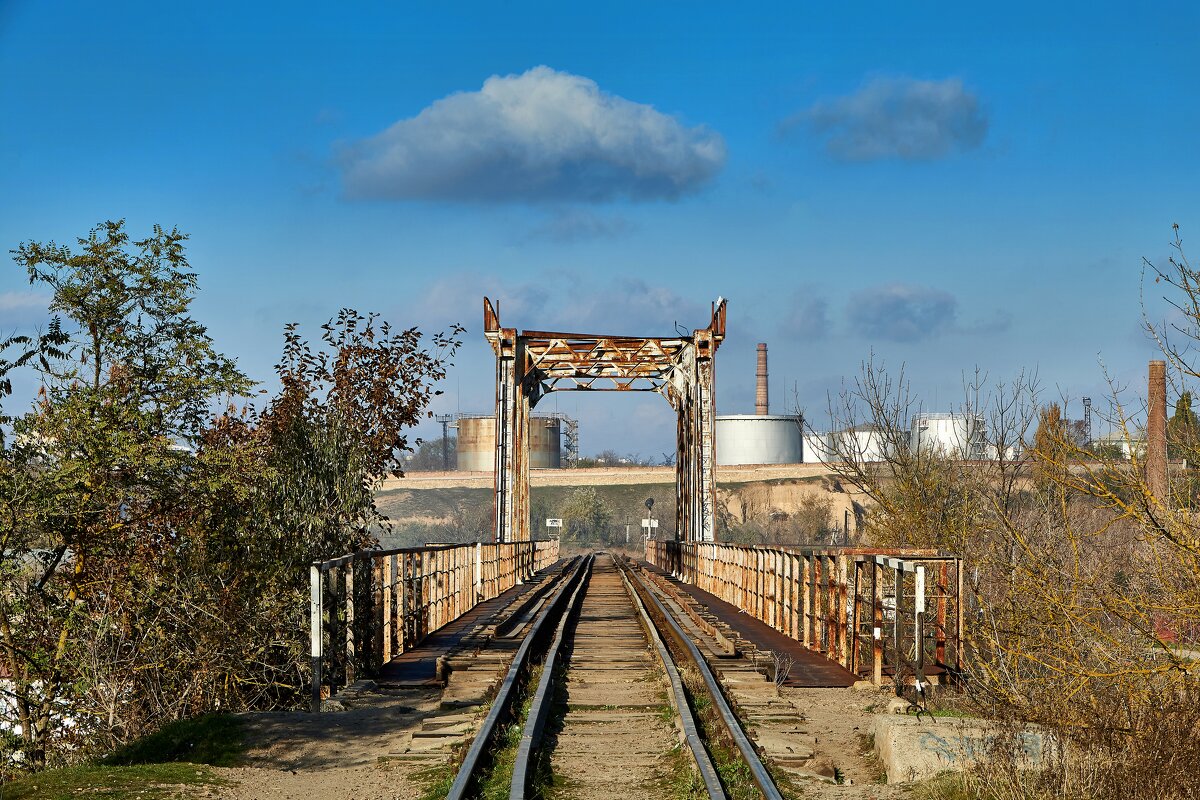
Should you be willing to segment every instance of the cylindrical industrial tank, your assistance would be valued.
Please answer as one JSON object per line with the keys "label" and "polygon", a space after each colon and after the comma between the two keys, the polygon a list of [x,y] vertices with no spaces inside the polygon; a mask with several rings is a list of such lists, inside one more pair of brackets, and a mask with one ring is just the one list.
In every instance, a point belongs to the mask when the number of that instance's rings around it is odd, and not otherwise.
{"label": "cylindrical industrial tank", "polygon": [[529,442],[530,450],[530,469],[556,469],[561,467],[561,429],[559,419],[552,417],[541,417],[534,415],[530,420]]}
{"label": "cylindrical industrial tank", "polygon": [[790,464],[803,462],[802,426],[800,417],[796,415],[729,415],[716,417],[716,450],[718,465],[726,466],[760,464]]}
{"label": "cylindrical industrial tank", "polygon": [[982,416],[957,413],[927,413],[913,415],[909,446],[915,451],[924,449],[953,458],[977,460],[991,457],[988,453],[986,424]]}
{"label": "cylindrical industrial tank", "polygon": [[493,416],[463,416],[457,420],[457,470],[462,471],[490,471],[494,470],[495,452],[495,420]]}
{"label": "cylindrical industrial tank", "polygon": [[[460,416],[457,425],[457,470],[462,471],[493,471],[495,461],[495,420],[493,416]],[[534,415],[530,419],[529,427],[530,469],[561,468],[561,424],[558,418]]]}

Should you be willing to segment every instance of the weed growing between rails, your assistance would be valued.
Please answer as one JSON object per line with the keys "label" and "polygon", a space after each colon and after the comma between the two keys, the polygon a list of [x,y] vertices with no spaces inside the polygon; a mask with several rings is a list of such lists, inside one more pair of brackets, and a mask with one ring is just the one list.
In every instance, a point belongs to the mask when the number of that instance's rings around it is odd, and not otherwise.
{"label": "weed growing between rails", "polygon": [[[690,667],[680,667],[680,676],[709,754],[724,786],[731,800],[757,800],[763,796],[754,778],[753,774],[726,730],[723,722],[708,693],[703,679],[695,669]],[[800,789],[785,775],[766,764],[779,791],[788,800],[797,800],[803,796]]]}
{"label": "weed growing between rails", "polygon": [[[508,800],[513,774],[523,731],[533,701],[531,688],[537,686],[543,670],[543,665],[537,665],[530,670],[522,685],[522,697],[517,716],[496,733],[496,739],[488,753],[488,765],[478,782],[475,796],[483,800]],[[468,742],[460,745],[450,763],[416,773],[413,778],[422,786],[421,800],[444,800],[456,778],[461,758],[469,746]],[[539,750],[529,793],[531,797],[552,797],[548,792],[555,785],[547,755],[548,748],[544,746]],[[484,715],[491,703],[480,709]]]}

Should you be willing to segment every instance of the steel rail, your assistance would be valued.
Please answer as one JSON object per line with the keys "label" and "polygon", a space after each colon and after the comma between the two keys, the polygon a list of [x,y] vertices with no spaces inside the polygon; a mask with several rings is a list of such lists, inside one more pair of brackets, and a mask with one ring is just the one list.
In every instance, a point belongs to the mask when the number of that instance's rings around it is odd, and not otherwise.
{"label": "steel rail", "polygon": [[716,679],[699,649],[641,577],[631,568],[629,574],[651,602],[668,625],[673,638],[685,648],[703,678],[715,707],[719,712],[725,726],[750,770],[755,781],[766,800],[784,800],[782,796],[754,747],[728,703]]}
{"label": "steel rail", "polygon": [[486,752],[502,719],[508,714],[516,697],[521,675],[529,661],[533,644],[546,623],[559,609],[570,588],[578,583],[590,563],[590,559],[580,559],[573,572],[563,579],[553,598],[545,605],[523,639],[517,651],[487,715],[466,755],[445,800],[466,800],[476,774],[482,764]]}
{"label": "steel rail", "polygon": [[705,747],[694,716],[692,712],[674,659],[661,639],[658,628],[629,579],[624,565],[620,565],[620,575],[643,621],[671,683],[675,709],[681,721],[686,740],[711,800],[725,800],[727,795],[720,781],[719,775]]}
{"label": "steel rail", "polygon": [[[516,758],[509,796],[510,800],[527,800],[533,757],[540,744],[546,721],[553,703],[553,690],[555,683],[555,668],[570,621],[578,612],[586,579],[578,584],[560,621],[554,641],[544,661],[542,674],[531,704]],[[703,780],[710,800],[727,800],[727,795],[703,742],[698,726],[689,706],[683,685],[673,658],[660,637],[657,627],[629,580],[624,569],[618,569],[633,605],[637,609],[672,686],[675,710],[680,718],[687,743]]]}
{"label": "steel rail", "polygon": [[510,786],[510,800],[525,800],[534,753],[540,744],[546,721],[553,702],[554,673],[563,644],[566,630],[572,618],[577,616],[594,561],[594,555],[589,554],[584,565],[585,575],[577,584],[559,621],[554,639],[543,662],[542,672],[531,705],[519,745]]}

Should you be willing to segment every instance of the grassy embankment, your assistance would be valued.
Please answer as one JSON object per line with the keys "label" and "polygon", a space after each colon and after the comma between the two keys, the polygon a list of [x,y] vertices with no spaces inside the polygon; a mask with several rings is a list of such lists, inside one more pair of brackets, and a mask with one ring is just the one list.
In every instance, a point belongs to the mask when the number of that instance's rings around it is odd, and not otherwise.
{"label": "grassy embankment", "polygon": [[68,798],[93,797],[109,800],[164,800],[171,798],[196,796],[198,787],[215,787],[224,783],[211,767],[237,766],[244,751],[244,737],[241,722],[228,715],[206,715],[197,718],[171,723],[158,732],[138,740],[95,762],[45,771],[20,777],[0,787],[0,796],[5,800],[64,800]]}

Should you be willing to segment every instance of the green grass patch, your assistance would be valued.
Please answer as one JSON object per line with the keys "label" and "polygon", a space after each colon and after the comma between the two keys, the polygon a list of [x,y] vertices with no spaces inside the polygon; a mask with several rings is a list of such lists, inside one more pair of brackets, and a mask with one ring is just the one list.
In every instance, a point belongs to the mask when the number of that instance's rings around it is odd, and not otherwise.
{"label": "green grass patch", "polygon": [[244,727],[240,720],[228,714],[206,714],[199,717],[172,722],[156,732],[122,747],[102,760],[100,764],[108,766],[125,766],[181,762],[226,767],[238,765],[245,750]]}
{"label": "green grass patch", "polygon": [[116,800],[163,800],[196,796],[195,787],[223,785],[223,781],[207,766],[188,763],[162,763],[131,766],[78,766],[48,770],[19,778],[0,787],[0,796],[7,800],[74,800],[83,797]]}
{"label": "green grass patch", "polygon": [[959,718],[966,719],[977,718],[978,715],[967,710],[951,706],[943,707],[932,706],[927,709],[928,713],[932,714],[935,718]]}
{"label": "green grass patch", "polygon": [[499,736],[490,769],[481,782],[479,797],[483,800],[505,800],[509,797],[512,778],[524,723],[525,714],[523,712],[521,718],[506,727]]}
{"label": "green grass patch", "polygon": [[703,780],[695,768],[693,759],[683,744],[672,749],[662,764],[664,775],[660,787],[660,796],[669,800],[705,800],[708,796]]}
{"label": "green grass patch", "polygon": [[434,767],[414,773],[411,778],[421,787],[421,793],[418,800],[443,800],[449,793],[457,773],[456,766],[448,764]]}
{"label": "green grass patch", "polygon": [[[709,755],[730,800],[761,800],[762,794],[749,767],[724,727],[724,723],[708,692],[707,688],[700,674],[693,668],[684,668],[680,672],[689,703]],[[780,772],[765,764],[780,794],[789,800],[801,797],[800,789]]]}
{"label": "green grass patch", "polygon": [[244,751],[244,731],[241,721],[229,715],[211,714],[170,723],[159,731],[122,747],[97,763],[49,770],[23,776],[0,787],[0,797],[4,800],[55,800],[62,798],[94,797],[115,800],[157,800],[195,795],[194,786],[222,786],[223,782],[209,766],[229,767],[238,764]]}

